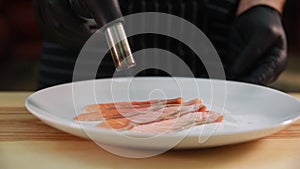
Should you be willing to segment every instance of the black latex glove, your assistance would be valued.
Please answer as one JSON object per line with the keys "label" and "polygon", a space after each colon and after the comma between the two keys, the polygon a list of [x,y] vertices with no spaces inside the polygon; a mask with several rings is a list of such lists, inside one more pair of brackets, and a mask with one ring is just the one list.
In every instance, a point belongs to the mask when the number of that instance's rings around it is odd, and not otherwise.
{"label": "black latex glove", "polygon": [[237,17],[233,24],[229,40],[229,44],[228,55],[226,59],[227,71],[227,75],[228,79],[236,80],[258,84],[265,85],[269,84],[274,81],[285,68],[287,61],[287,44],[285,32],[282,23],[281,16],[275,9],[265,6],[256,6],[243,13]]}
{"label": "black latex glove", "polygon": [[[63,47],[69,47],[75,49],[79,49],[83,46],[86,41],[92,34],[98,28],[117,19],[122,22],[121,16],[122,16],[118,1],[118,0],[53,0],[34,0],[33,2],[36,13],[37,19],[40,25],[47,40],[60,43]],[[91,18],[89,20],[85,18]],[[90,20],[94,19],[95,21]]]}
{"label": "black latex glove", "polygon": [[74,49],[81,49],[81,48],[89,37],[91,36],[94,31],[96,31],[94,24],[89,23],[88,21],[83,19],[72,9],[70,4],[68,0],[34,0],[33,3],[36,15],[37,20],[45,37],[48,41],[57,42],[62,46]]}

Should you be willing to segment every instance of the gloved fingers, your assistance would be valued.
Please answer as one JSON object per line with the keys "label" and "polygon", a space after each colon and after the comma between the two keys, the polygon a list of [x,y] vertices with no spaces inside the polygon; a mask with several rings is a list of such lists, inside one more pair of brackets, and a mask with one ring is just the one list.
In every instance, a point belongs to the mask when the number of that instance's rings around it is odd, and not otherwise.
{"label": "gloved fingers", "polygon": [[55,0],[49,1],[39,0],[35,0],[34,3],[38,18],[38,20],[43,29],[45,35],[47,39],[58,42],[65,47],[78,48],[82,47],[82,46],[92,33],[91,29],[89,27],[84,20],[79,17],[71,8],[70,4],[65,0]]}
{"label": "gloved fingers", "polygon": [[[55,27],[61,30],[60,34],[72,34],[76,36],[84,36],[84,34],[90,34],[90,31],[87,26],[84,25],[84,21],[76,15],[68,5],[69,4],[61,4],[64,2],[60,0],[53,0],[51,4],[50,6],[49,4],[49,9],[52,15],[48,15],[48,19],[53,23],[54,23],[54,27]],[[60,1],[61,2],[56,2],[56,1]]]}
{"label": "gloved fingers", "polygon": [[256,68],[254,68],[252,72],[251,72],[247,75],[239,79],[240,80],[246,82],[262,85],[267,85],[275,81],[283,70],[284,70],[287,64],[287,55],[286,50],[283,49],[279,47],[274,47],[262,61],[258,64]]}
{"label": "gloved fingers", "polygon": [[261,32],[256,32],[251,38],[241,51],[239,55],[237,55],[236,60],[232,62],[234,63],[232,69],[233,73],[237,75],[241,75],[249,70],[253,68],[253,67],[261,58],[265,53],[275,42],[279,35],[275,35],[271,32],[265,31]]}
{"label": "gloved fingers", "polygon": [[242,50],[246,44],[244,40],[240,37],[242,37],[240,33],[236,27],[233,27],[231,30],[229,38],[229,42],[228,46],[229,50],[228,52],[229,54],[227,59],[233,61],[236,57]]}

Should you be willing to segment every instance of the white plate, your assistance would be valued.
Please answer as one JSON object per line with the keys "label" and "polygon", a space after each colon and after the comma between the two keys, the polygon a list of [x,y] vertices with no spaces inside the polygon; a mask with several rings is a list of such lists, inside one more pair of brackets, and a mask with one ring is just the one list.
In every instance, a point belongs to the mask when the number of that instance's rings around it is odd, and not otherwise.
{"label": "white plate", "polygon": [[[36,92],[27,98],[26,103],[26,107],[30,112],[49,125],[71,134],[82,137],[92,139],[98,143],[109,145],[124,147],[130,147],[150,149],[191,148],[198,148],[218,146],[239,143],[256,139],[272,134],[282,129],[299,118],[300,112],[300,103],[294,98],[284,93],[268,88],[250,84],[227,81],[189,78],[169,78],[150,77],[146,78],[131,78],[108,79],[85,81],[61,85],[53,87]],[[210,109],[223,113],[225,118],[222,123],[195,127],[190,131],[186,130],[176,133],[162,134],[158,136],[154,136],[148,133],[131,133],[125,132],[119,133],[112,130],[101,129],[94,126],[98,123],[78,123],[73,120],[77,113],[82,113],[81,109],[84,105],[102,102],[144,100],[160,98],[172,98],[182,96],[185,100],[201,97]]]}

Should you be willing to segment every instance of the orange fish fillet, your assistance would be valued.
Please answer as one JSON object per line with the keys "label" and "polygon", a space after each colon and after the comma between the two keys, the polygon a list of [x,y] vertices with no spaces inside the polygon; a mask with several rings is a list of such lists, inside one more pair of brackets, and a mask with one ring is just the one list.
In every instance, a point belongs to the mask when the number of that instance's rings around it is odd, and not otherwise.
{"label": "orange fish fillet", "polygon": [[95,121],[102,120],[102,122],[97,125],[97,127],[110,129],[123,130],[128,130],[136,132],[159,133],[179,131],[193,126],[210,123],[219,122],[223,121],[223,115],[212,111],[208,111],[202,100],[198,98],[187,102],[184,102],[182,98],[174,98],[176,99],[162,100],[155,100],[136,102],[123,102],[100,104],[96,104],[85,106],[83,109],[84,113],[77,116],[74,119],[78,121]]}
{"label": "orange fish fillet", "polygon": [[149,101],[133,102],[123,102],[111,103],[101,104],[91,105],[87,107],[85,107],[85,109],[90,111],[97,110],[117,109],[122,108],[133,108],[148,107],[154,104],[181,104],[183,103],[183,99],[181,98],[174,98],[176,99],[162,100],[153,100]]}
{"label": "orange fish fillet", "polygon": [[215,112],[209,111],[205,111],[207,112],[203,112],[189,113],[184,115],[180,117],[166,120],[147,124],[137,125],[130,128],[131,131],[143,133],[158,133],[156,134],[165,133],[179,131],[195,126],[202,124],[206,124],[211,123],[220,122],[223,120],[223,116],[220,114]]}
{"label": "orange fish fillet", "polygon": [[[122,129],[127,129],[140,124],[152,123],[158,121],[175,118],[183,115],[188,113],[200,111],[201,107],[206,107],[201,104],[198,104],[202,102],[195,102],[195,100],[192,101],[188,102],[187,101],[186,105],[173,105],[165,107],[157,111],[152,111],[140,112],[137,114],[133,116],[129,117],[125,117],[110,119],[105,120],[107,121],[102,122],[97,126],[99,127],[105,128]],[[196,103],[194,104],[190,103]]]}
{"label": "orange fish fillet", "polygon": [[[115,118],[126,116],[131,116],[138,113],[140,111],[146,111],[150,109],[155,109],[154,105],[155,106],[169,104],[169,105],[178,104],[182,104],[184,99],[180,98],[174,98],[176,99],[162,100],[157,100],[138,102],[123,102],[115,103],[99,104],[89,105],[84,107],[83,109],[85,113],[79,115],[74,118],[77,121],[95,121],[104,119]],[[196,102],[201,102],[202,104],[202,99],[194,99],[198,101]]]}
{"label": "orange fish fillet", "polygon": [[148,133],[160,133],[178,131],[189,128],[190,127],[202,124],[206,124],[210,123],[221,122],[223,119],[223,115],[220,114],[212,111],[206,111],[204,112],[192,112],[184,114],[183,115],[168,119],[164,120],[155,121],[148,123],[135,123],[133,122],[129,119],[125,118],[111,119],[101,123],[97,125],[97,127],[110,129],[123,130],[130,130],[135,132]]}

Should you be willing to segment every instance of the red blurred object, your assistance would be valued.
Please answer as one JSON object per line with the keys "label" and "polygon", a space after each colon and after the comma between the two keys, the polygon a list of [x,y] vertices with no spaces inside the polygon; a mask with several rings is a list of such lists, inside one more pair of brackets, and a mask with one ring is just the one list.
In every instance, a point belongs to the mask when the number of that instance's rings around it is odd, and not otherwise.
{"label": "red blurred object", "polygon": [[32,1],[30,0],[16,0],[8,1],[0,0],[0,59],[13,59],[34,60],[38,60],[40,55],[42,43],[42,37],[38,27],[35,21],[33,10]]}
{"label": "red blurred object", "polygon": [[15,4],[12,4],[8,5],[7,10],[7,17],[11,26],[14,30],[13,31],[17,33],[21,38],[25,38],[36,39],[40,37],[40,33],[35,21],[35,17],[34,16],[32,2],[30,1],[22,1]]}

